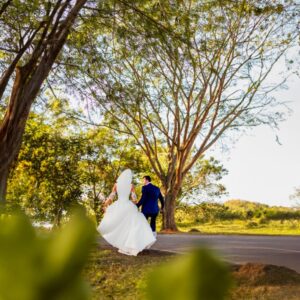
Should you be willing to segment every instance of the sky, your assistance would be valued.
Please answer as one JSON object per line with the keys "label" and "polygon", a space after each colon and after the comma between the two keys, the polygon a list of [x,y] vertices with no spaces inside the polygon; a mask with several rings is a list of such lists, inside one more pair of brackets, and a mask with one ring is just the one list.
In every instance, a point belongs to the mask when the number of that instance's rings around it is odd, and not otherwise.
{"label": "sky", "polygon": [[[268,127],[256,127],[250,132],[240,137],[232,146],[228,152],[223,152],[216,149],[210,153],[221,161],[223,165],[229,172],[223,179],[222,182],[227,188],[229,194],[221,200],[236,199],[240,199],[280,206],[291,206],[295,205],[294,200],[290,200],[289,196],[294,193],[294,187],[300,187],[300,78],[294,75],[287,83],[289,89],[276,92],[275,96],[280,99],[292,101],[288,105],[293,111],[290,117],[279,125],[279,130],[275,132]],[[281,146],[276,141],[276,135],[278,135]]]}

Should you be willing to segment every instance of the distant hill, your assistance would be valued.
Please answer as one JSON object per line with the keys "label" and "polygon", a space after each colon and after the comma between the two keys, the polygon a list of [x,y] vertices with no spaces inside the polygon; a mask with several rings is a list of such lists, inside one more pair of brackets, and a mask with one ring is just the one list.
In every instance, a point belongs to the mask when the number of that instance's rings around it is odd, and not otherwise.
{"label": "distant hill", "polygon": [[237,211],[244,210],[242,211],[249,210],[254,210],[270,208],[270,206],[269,205],[256,202],[249,201],[237,199],[231,199],[233,200],[229,200],[224,203],[224,206],[228,207],[228,208],[233,211]]}
{"label": "distant hill", "polygon": [[271,206],[266,204],[262,204],[262,203],[244,200],[238,199],[231,199],[229,200],[224,202],[224,206],[228,207],[230,210],[235,211],[255,210],[270,209],[272,208],[278,210],[295,210],[292,208],[281,206]]}

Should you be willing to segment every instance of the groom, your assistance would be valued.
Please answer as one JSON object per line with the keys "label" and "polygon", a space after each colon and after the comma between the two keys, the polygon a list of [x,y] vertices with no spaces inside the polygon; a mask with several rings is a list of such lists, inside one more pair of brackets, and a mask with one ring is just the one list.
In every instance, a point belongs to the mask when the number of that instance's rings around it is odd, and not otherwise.
{"label": "groom", "polygon": [[149,176],[144,176],[143,179],[144,186],[142,188],[142,195],[140,200],[137,204],[138,207],[142,206],[142,212],[145,216],[147,220],[150,218],[150,225],[152,229],[154,236],[156,236],[156,219],[160,210],[158,204],[158,200],[160,200],[161,206],[161,211],[163,211],[164,205],[164,199],[161,193],[159,188],[151,183],[151,177]]}

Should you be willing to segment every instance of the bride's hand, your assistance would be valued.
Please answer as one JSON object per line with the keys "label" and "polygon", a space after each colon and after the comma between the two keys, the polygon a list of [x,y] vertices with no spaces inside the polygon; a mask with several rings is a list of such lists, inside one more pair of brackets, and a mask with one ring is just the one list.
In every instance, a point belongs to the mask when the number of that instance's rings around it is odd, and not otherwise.
{"label": "bride's hand", "polygon": [[135,193],[135,189],[133,183],[131,186],[131,201],[135,204],[137,204],[138,200],[137,202],[137,197]]}

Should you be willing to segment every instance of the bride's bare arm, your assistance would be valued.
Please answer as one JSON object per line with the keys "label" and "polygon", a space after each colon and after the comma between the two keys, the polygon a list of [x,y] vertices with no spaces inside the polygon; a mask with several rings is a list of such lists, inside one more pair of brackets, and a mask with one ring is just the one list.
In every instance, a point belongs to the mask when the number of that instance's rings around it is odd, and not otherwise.
{"label": "bride's bare arm", "polygon": [[111,193],[105,201],[104,204],[105,208],[106,207],[112,203],[114,198],[115,198],[117,190],[117,187],[115,183],[114,185]]}

